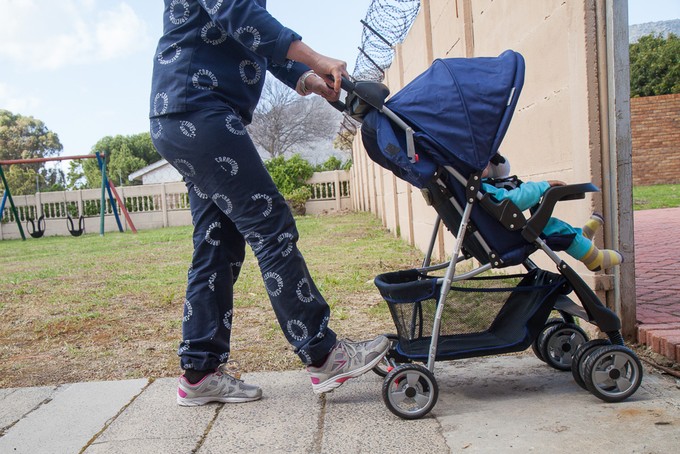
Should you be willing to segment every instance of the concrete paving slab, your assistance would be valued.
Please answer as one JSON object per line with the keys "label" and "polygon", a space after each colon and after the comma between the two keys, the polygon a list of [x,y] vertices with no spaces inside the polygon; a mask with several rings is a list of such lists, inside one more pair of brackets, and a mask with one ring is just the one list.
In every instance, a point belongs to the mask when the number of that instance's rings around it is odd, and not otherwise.
{"label": "concrete paving slab", "polygon": [[303,371],[244,374],[243,379],[249,383],[257,384],[263,388],[263,398],[259,401],[242,404],[227,404],[222,407],[217,418],[199,451],[198,454],[221,453],[298,453],[319,452],[317,447],[320,443],[319,428],[322,423],[322,400],[312,392],[311,385],[307,373]]}
{"label": "concrete paving slab", "polygon": [[59,387],[48,403],[42,405],[19,421],[0,438],[0,452],[24,453],[31,454],[40,453],[44,454],[55,453],[78,453],[94,435],[103,429],[108,421],[119,413],[124,406],[140,393],[148,381],[144,379],[127,381],[81,383]]}
{"label": "concrete paving slab", "polygon": [[36,387],[34,388],[18,388],[0,389],[0,434],[4,433],[9,428],[30,412],[36,409],[43,403],[50,399],[57,387]]}
{"label": "concrete paving slab", "polygon": [[326,396],[324,425],[323,430],[323,442],[320,450],[316,451],[326,454],[403,452],[414,453],[444,453],[449,451],[439,423],[433,416],[411,421],[404,420],[393,415],[383,403],[381,391],[383,379],[374,373],[370,372],[349,382]]}
{"label": "concrete paving slab", "polygon": [[570,372],[561,372],[547,366],[532,355],[472,359],[442,364],[435,372],[440,389],[440,399],[433,412],[440,422],[448,445],[452,452],[541,452],[562,453],[587,452],[595,454],[617,452],[642,453],[661,453],[676,452],[680,443],[680,394],[672,381],[658,375],[647,373],[639,390],[625,402],[605,403],[581,388],[574,382]]}
{"label": "concrete paving slab", "polygon": [[217,404],[198,407],[179,407],[176,402],[177,378],[165,378],[153,381],[118,418],[110,424],[106,431],[96,438],[84,452],[88,454],[115,453],[169,453],[192,452],[201,442],[219,407]]}

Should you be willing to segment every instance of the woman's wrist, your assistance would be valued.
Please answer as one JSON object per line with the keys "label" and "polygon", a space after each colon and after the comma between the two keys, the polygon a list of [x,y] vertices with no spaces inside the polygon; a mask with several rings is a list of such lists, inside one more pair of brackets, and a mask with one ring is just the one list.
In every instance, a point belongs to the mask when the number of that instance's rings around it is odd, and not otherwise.
{"label": "woman's wrist", "polygon": [[316,77],[321,79],[313,70],[309,70],[302,75],[298,80],[296,87],[296,92],[302,96],[308,95],[311,91],[307,85],[307,79],[310,77]]}

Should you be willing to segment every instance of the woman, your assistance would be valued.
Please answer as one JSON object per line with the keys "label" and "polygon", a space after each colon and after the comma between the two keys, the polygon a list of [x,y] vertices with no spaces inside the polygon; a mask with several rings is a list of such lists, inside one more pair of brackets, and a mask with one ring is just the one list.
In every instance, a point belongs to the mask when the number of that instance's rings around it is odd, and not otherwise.
{"label": "woman", "polygon": [[165,0],[163,35],[160,39],[154,64],[151,99],[151,135],[158,152],[182,174],[188,187],[194,230],[193,236],[194,252],[187,285],[183,322],[183,338],[178,351],[184,375],[180,376],[177,401],[181,405],[200,405],[210,402],[240,402],[256,400],[262,396],[261,389],[230,376],[220,367],[229,357],[229,342],[233,310],[233,285],[237,281],[247,242],[256,256],[270,300],[284,334],[308,369],[314,392],[327,392],[373,368],[386,353],[390,342],[382,335],[370,341],[356,343],[339,340],[329,327],[330,309],[314,284],[296,244],[298,233],[290,210],[266,170],[246,130],[259,99],[267,70],[301,95],[315,93],[332,102],[339,98],[341,77],[348,75],[345,62],[321,55],[302,42],[298,34],[282,25],[267,12],[265,0]]}

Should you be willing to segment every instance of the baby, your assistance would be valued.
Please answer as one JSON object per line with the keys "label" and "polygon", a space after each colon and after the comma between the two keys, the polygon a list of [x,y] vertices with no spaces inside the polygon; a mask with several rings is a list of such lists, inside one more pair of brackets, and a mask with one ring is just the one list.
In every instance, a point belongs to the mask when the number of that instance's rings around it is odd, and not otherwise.
{"label": "baby", "polygon": [[[592,240],[596,231],[603,225],[603,217],[598,213],[593,213],[583,228],[576,228],[557,218],[550,218],[543,232],[547,236],[555,235],[570,236],[574,237],[565,252],[576,259],[584,263],[589,270],[596,271],[613,267],[623,263],[623,257],[618,251],[605,249],[601,250],[596,247]],[[526,182],[513,185],[495,185],[499,181],[507,178],[510,173],[510,165],[508,160],[497,153],[482,173],[482,190],[491,195],[494,200],[501,201],[507,199],[511,200],[522,212],[538,204],[545,191],[554,186],[564,186],[564,182],[552,180],[537,182]]]}

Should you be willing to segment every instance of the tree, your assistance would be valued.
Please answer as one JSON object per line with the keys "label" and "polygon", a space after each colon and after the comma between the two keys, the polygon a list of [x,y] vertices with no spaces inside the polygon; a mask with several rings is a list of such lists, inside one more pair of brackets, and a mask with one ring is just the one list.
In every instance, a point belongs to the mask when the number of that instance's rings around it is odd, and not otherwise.
{"label": "tree", "polygon": [[[0,110],[0,160],[9,160],[50,157],[58,154],[63,148],[56,133],[49,130],[43,122],[34,118],[12,113],[6,110]],[[14,195],[31,194],[36,192],[36,176],[40,185],[47,186],[44,177],[38,172],[45,167],[43,162],[35,164],[16,164],[3,168],[11,191]],[[0,187],[4,190],[1,183]]]}
{"label": "tree", "polygon": [[[98,152],[105,155],[108,177],[116,183],[129,183],[128,178],[129,174],[161,159],[152,143],[150,133],[141,133],[136,135],[124,136],[120,135],[103,137],[92,148],[92,152]],[[83,186],[88,187],[101,187],[101,173],[97,160],[90,159],[72,164],[68,172],[69,187],[75,188]]]}
{"label": "tree", "polygon": [[300,97],[291,89],[273,78],[268,78],[265,84],[260,102],[255,111],[251,125],[247,128],[254,142],[265,150],[272,158],[301,151],[300,147],[324,140],[332,140],[339,123],[339,114],[323,98],[314,95],[307,98]]}
{"label": "tree", "polygon": [[649,35],[641,37],[638,42],[630,45],[630,65],[631,97],[651,96],[680,93],[680,38],[672,33],[665,39],[660,36]]}
{"label": "tree", "polygon": [[345,161],[344,162],[340,159],[334,156],[330,156],[324,163],[320,164],[315,167],[315,171],[320,172],[326,171],[343,170],[349,170],[351,167],[351,160]]}

